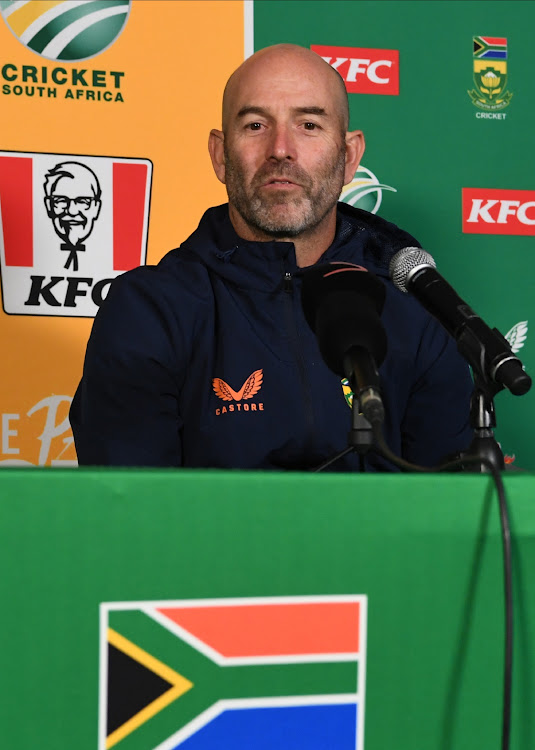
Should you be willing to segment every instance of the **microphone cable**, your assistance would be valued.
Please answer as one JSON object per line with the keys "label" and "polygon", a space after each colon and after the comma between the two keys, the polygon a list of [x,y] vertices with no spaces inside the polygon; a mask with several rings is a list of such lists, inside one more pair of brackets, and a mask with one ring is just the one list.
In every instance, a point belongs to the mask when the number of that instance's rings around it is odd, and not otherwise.
{"label": "microphone cable", "polygon": [[[484,457],[466,456],[450,461],[435,467],[425,467],[408,462],[392,452],[384,440],[380,422],[375,421],[371,424],[376,447],[381,455],[403,471],[419,473],[435,473],[446,472],[464,468],[468,465],[484,465],[492,477],[496,488],[498,500],[502,544],[504,600],[504,654],[503,677],[502,732],[501,750],[510,750],[510,740],[512,704],[513,642],[513,593],[511,539],[507,498],[501,474],[492,461]],[[313,472],[320,472],[355,449],[348,447],[313,470]]]}

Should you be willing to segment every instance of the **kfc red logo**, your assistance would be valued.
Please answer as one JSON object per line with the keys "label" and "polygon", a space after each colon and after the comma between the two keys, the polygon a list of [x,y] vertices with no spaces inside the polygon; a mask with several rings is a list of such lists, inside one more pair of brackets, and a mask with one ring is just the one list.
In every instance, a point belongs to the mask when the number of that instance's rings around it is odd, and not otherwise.
{"label": "kfc red logo", "polygon": [[22,315],[93,317],[106,296],[112,281],[120,273],[145,263],[147,245],[152,164],[148,159],[0,151],[0,278],[4,311],[9,314]]}
{"label": "kfc red logo", "polygon": [[340,73],[345,82],[348,93],[399,95],[399,50],[391,50],[311,45],[311,49],[319,55],[336,70]]}
{"label": "kfc red logo", "polygon": [[463,233],[510,235],[535,235],[535,191],[467,188],[463,188],[462,194],[463,212]]}

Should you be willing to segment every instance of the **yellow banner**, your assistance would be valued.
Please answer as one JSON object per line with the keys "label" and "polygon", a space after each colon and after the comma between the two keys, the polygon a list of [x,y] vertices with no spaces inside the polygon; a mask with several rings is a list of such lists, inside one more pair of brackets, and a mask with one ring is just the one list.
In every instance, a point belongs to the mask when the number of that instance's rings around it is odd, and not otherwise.
{"label": "yellow banner", "polygon": [[101,3],[32,1],[24,3],[0,2],[0,105],[3,135],[0,156],[1,276],[2,308],[0,324],[3,358],[0,374],[0,464],[71,465],[77,459],[67,418],[70,403],[81,374],[85,348],[93,318],[115,275],[143,262],[155,263],[193,231],[206,207],[226,201],[224,190],[213,175],[207,151],[209,128],[221,126],[220,97],[227,77],[244,58],[244,4],[235,0],[107,0]]}

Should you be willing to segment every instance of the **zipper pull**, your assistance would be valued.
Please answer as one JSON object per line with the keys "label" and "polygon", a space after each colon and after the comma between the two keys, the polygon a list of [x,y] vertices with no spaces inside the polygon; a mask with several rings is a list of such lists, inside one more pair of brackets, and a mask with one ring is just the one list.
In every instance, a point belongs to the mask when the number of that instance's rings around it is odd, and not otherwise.
{"label": "zipper pull", "polygon": [[289,292],[293,291],[292,290],[292,275],[290,272],[286,272],[284,276],[284,281],[283,285],[284,291]]}

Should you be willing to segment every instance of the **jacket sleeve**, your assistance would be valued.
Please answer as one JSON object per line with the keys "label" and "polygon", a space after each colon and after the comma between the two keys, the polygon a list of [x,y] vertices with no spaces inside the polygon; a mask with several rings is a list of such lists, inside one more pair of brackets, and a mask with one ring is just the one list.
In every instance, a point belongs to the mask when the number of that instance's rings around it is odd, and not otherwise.
{"label": "jacket sleeve", "polygon": [[179,466],[181,462],[180,434],[182,423],[178,407],[181,374],[179,370],[176,348],[180,338],[172,328],[174,324],[164,290],[158,282],[158,270],[146,266],[127,273],[115,280],[105,301],[95,319],[85,358],[83,376],[71,405],[70,418],[80,465],[117,466]]}
{"label": "jacket sleeve", "polygon": [[436,320],[430,317],[422,336],[415,365],[415,375],[402,424],[402,456],[410,462],[426,466],[434,466],[469,446],[472,436],[469,420],[470,412],[470,399],[473,389],[473,385],[469,367],[458,351],[455,342]]}

